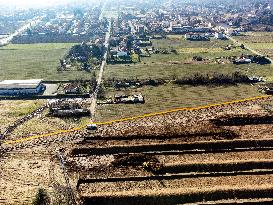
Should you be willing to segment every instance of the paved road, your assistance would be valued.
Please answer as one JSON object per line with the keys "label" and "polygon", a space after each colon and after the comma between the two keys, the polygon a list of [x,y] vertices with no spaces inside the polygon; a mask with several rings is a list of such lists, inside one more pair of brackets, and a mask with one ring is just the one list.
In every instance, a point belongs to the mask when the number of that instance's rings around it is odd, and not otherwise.
{"label": "paved road", "polygon": [[29,28],[34,26],[41,21],[44,16],[40,17],[37,17],[33,19],[29,22],[17,30],[12,34],[11,34],[7,37],[4,38],[0,40],[0,46],[2,45],[6,45],[10,43],[15,36],[19,35],[25,31]]}
{"label": "paved road", "polygon": [[[95,119],[95,114],[97,102],[97,95],[101,85],[103,76],[104,68],[106,64],[106,59],[107,59],[109,43],[111,28],[111,21],[108,28],[108,31],[106,32],[104,45],[106,49],[106,51],[103,57],[104,61],[103,59],[101,66],[100,67],[99,77],[98,75],[97,84],[94,93],[92,93],[91,98],[91,104],[90,108],[91,116],[91,121],[94,121]],[[108,0],[105,0],[104,4],[103,5],[101,13],[99,17],[99,20],[102,20],[105,8],[108,2]]]}
{"label": "paved road", "polygon": [[104,45],[105,45],[106,51],[103,58],[104,58],[100,67],[100,70],[99,75],[97,81],[97,85],[94,93],[92,94],[91,99],[91,104],[90,109],[92,116],[92,121],[94,121],[95,112],[97,103],[97,95],[101,85],[103,76],[104,68],[106,64],[106,59],[107,59],[109,43],[111,28],[111,24],[110,22],[108,29],[107,33],[106,33]]}

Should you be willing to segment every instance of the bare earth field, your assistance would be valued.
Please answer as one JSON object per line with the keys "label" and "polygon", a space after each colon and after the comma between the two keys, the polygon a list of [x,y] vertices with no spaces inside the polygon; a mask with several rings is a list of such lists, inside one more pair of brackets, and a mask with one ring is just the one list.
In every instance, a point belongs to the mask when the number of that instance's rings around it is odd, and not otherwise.
{"label": "bare earth field", "polygon": [[[224,143],[247,139],[254,139],[258,141],[266,138],[271,139],[273,126],[269,123],[257,123],[246,125],[239,124],[232,126],[214,126],[209,119],[220,119],[222,115],[233,117],[240,115],[264,116],[268,112],[263,107],[272,103],[270,99],[257,103],[245,103],[206,110],[196,111],[188,111],[144,119],[131,122],[117,123],[104,127],[98,131],[98,137],[87,136],[83,142],[68,152],[68,159],[72,172],[80,173],[78,185],[82,198],[86,203],[125,204],[128,200],[132,203],[133,198],[143,203],[149,203],[150,198],[157,196],[160,204],[166,203],[171,196],[176,196],[176,203],[182,202],[185,198],[182,193],[200,193],[207,190],[207,194],[202,194],[205,200],[209,193],[221,188],[229,190],[236,189],[245,189],[251,192],[250,187],[258,192],[265,187],[272,187],[272,182],[270,178],[271,168],[267,166],[267,162],[271,163],[271,150],[245,150],[239,152],[235,150],[227,150],[223,152],[219,150],[200,152],[192,151],[182,148],[183,144],[200,142],[198,146],[204,143],[217,142]],[[164,165],[162,169],[168,172],[160,175],[147,171],[143,165],[124,164],[120,166],[114,165],[116,159],[123,154],[129,155],[125,153],[151,155]],[[220,132],[228,132],[235,135],[217,136]],[[179,190],[175,195],[174,190]],[[245,141],[240,142],[242,146]],[[179,148],[173,145],[182,146]]]}
{"label": "bare earth field", "polygon": [[[1,158],[1,191],[0,199],[2,203],[18,204],[19,198],[14,196],[21,196],[22,203],[29,203],[34,197],[39,187],[44,187],[55,201],[61,190],[66,190],[68,185],[64,183],[64,176],[60,167],[56,152],[61,149],[65,157],[67,171],[72,189],[77,199],[87,204],[93,202],[97,204],[125,204],[135,198],[138,203],[149,203],[152,197],[157,197],[158,204],[165,204],[174,198],[176,203],[193,202],[200,199],[215,200],[211,194],[219,200],[228,199],[234,199],[228,194],[236,189],[246,191],[237,200],[247,198],[248,194],[256,193],[253,198],[271,198],[267,193],[267,189],[272,186],[272,151],[270,147],[272,142],[272,121],[261,118],[272,112],[272,98],[236,104],[195,111],[180,111],[180,112],[106,125],[100,125],[96,134],[84,130],[57,136],[38,139],[17,144],[2,145],[3,151],[7,151]],[[162,165],[160,174],[146,168],[143,164],[143,158],[157,160]],[[235,124],[229,125],[229,120],[221,121],[223,116],[229,116]],[[125,157],[121,164],[116,164],[121,156]],[[262,120],[258,121],[252,121],[249,115]],[[241,115],[245,120],[241,121],[235,118]],[[131,164],[126,156],[133,156]],[[63,194],[63,200],[68,201],[67,196]],[[237,145],[242,147],[240,151],[236,150]],[[137,155],[140,162],[134,160]],[[226,146],[231,149],[223,151]],[[53,180],[56,186],[51,185]],[[218,190],[222,190],[220,196]],[[255,144],[260,146],[255,148]],[[265,150],[264,146],[269,146]],[[54,175],[54,179],[50,178]]]}

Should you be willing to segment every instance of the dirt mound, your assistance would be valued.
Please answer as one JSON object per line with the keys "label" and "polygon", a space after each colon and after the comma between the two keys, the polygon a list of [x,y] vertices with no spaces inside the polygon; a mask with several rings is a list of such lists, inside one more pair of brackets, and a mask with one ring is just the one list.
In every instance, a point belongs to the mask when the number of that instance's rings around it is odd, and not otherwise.
{"label": "dirt mound", "polygon": [[126,166],[126,167],[130,166],[135,167],[141,167],[145,170],[154,174],[155,174],[159,173],[163,166],[155,156],[143,154],[129,154],[123,155],[121,154],[116,156],[114,161],[112,163],[113,166],[118,167],[122,167]]}

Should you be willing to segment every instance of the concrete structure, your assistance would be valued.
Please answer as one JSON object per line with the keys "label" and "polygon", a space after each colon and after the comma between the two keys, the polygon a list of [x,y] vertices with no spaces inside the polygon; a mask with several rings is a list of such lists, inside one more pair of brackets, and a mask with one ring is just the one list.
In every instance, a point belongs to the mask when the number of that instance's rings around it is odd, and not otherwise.
{"label": "concrete structure", "polygon": [[29,80],[5,80],[0,82],[0,95],[9,95],[13,96],[24,95],[36,95],[42,93],[45,89],[46,87],[42,84],[42,80],[40,79],[33,79]]}

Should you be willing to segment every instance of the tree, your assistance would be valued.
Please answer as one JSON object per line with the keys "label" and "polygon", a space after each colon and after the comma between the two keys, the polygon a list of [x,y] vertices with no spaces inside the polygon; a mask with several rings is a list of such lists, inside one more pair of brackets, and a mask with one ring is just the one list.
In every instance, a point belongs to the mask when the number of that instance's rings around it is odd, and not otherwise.
{"label": "tree", "polygon": [[97,45],[93,44],[91,50],[92,48],[92,55],[98,59],[102,58],[103,54],[103,52]]}
{"label": "tree", "polygon": [[33,34],[31,29],[29,28],[27,28],[26,32],[28,35],[32,35]]}
{"label": "tree", "polygon": [[39,188],[39,189],[32,204],[33,205],[48,205],[50,204],[50,200],[48,195],[45,189],[41,188]]}
{"label": "tree", "polygon": [[83,17],[84,14],[80,8],[76,8],[75,10],[74,8],[73,14],[74,12],[74,16],[76,16],[80,18]]}
{"label": "tree", "polygon": [[103,85],[101,85],[98,90],[97,97],[99,99],[105,99],[105,89]]}
{"label": "tree", "polygon": [[127,36],[126,46],[129,52],[131,52],[132,46],[133,46],[133,42],[134,40],[132,36]]}
{"label": "tree", "polygon": [[97,86],[96,74],[94,71],[93,74],[90,80],[90,92],[94,92]]}

